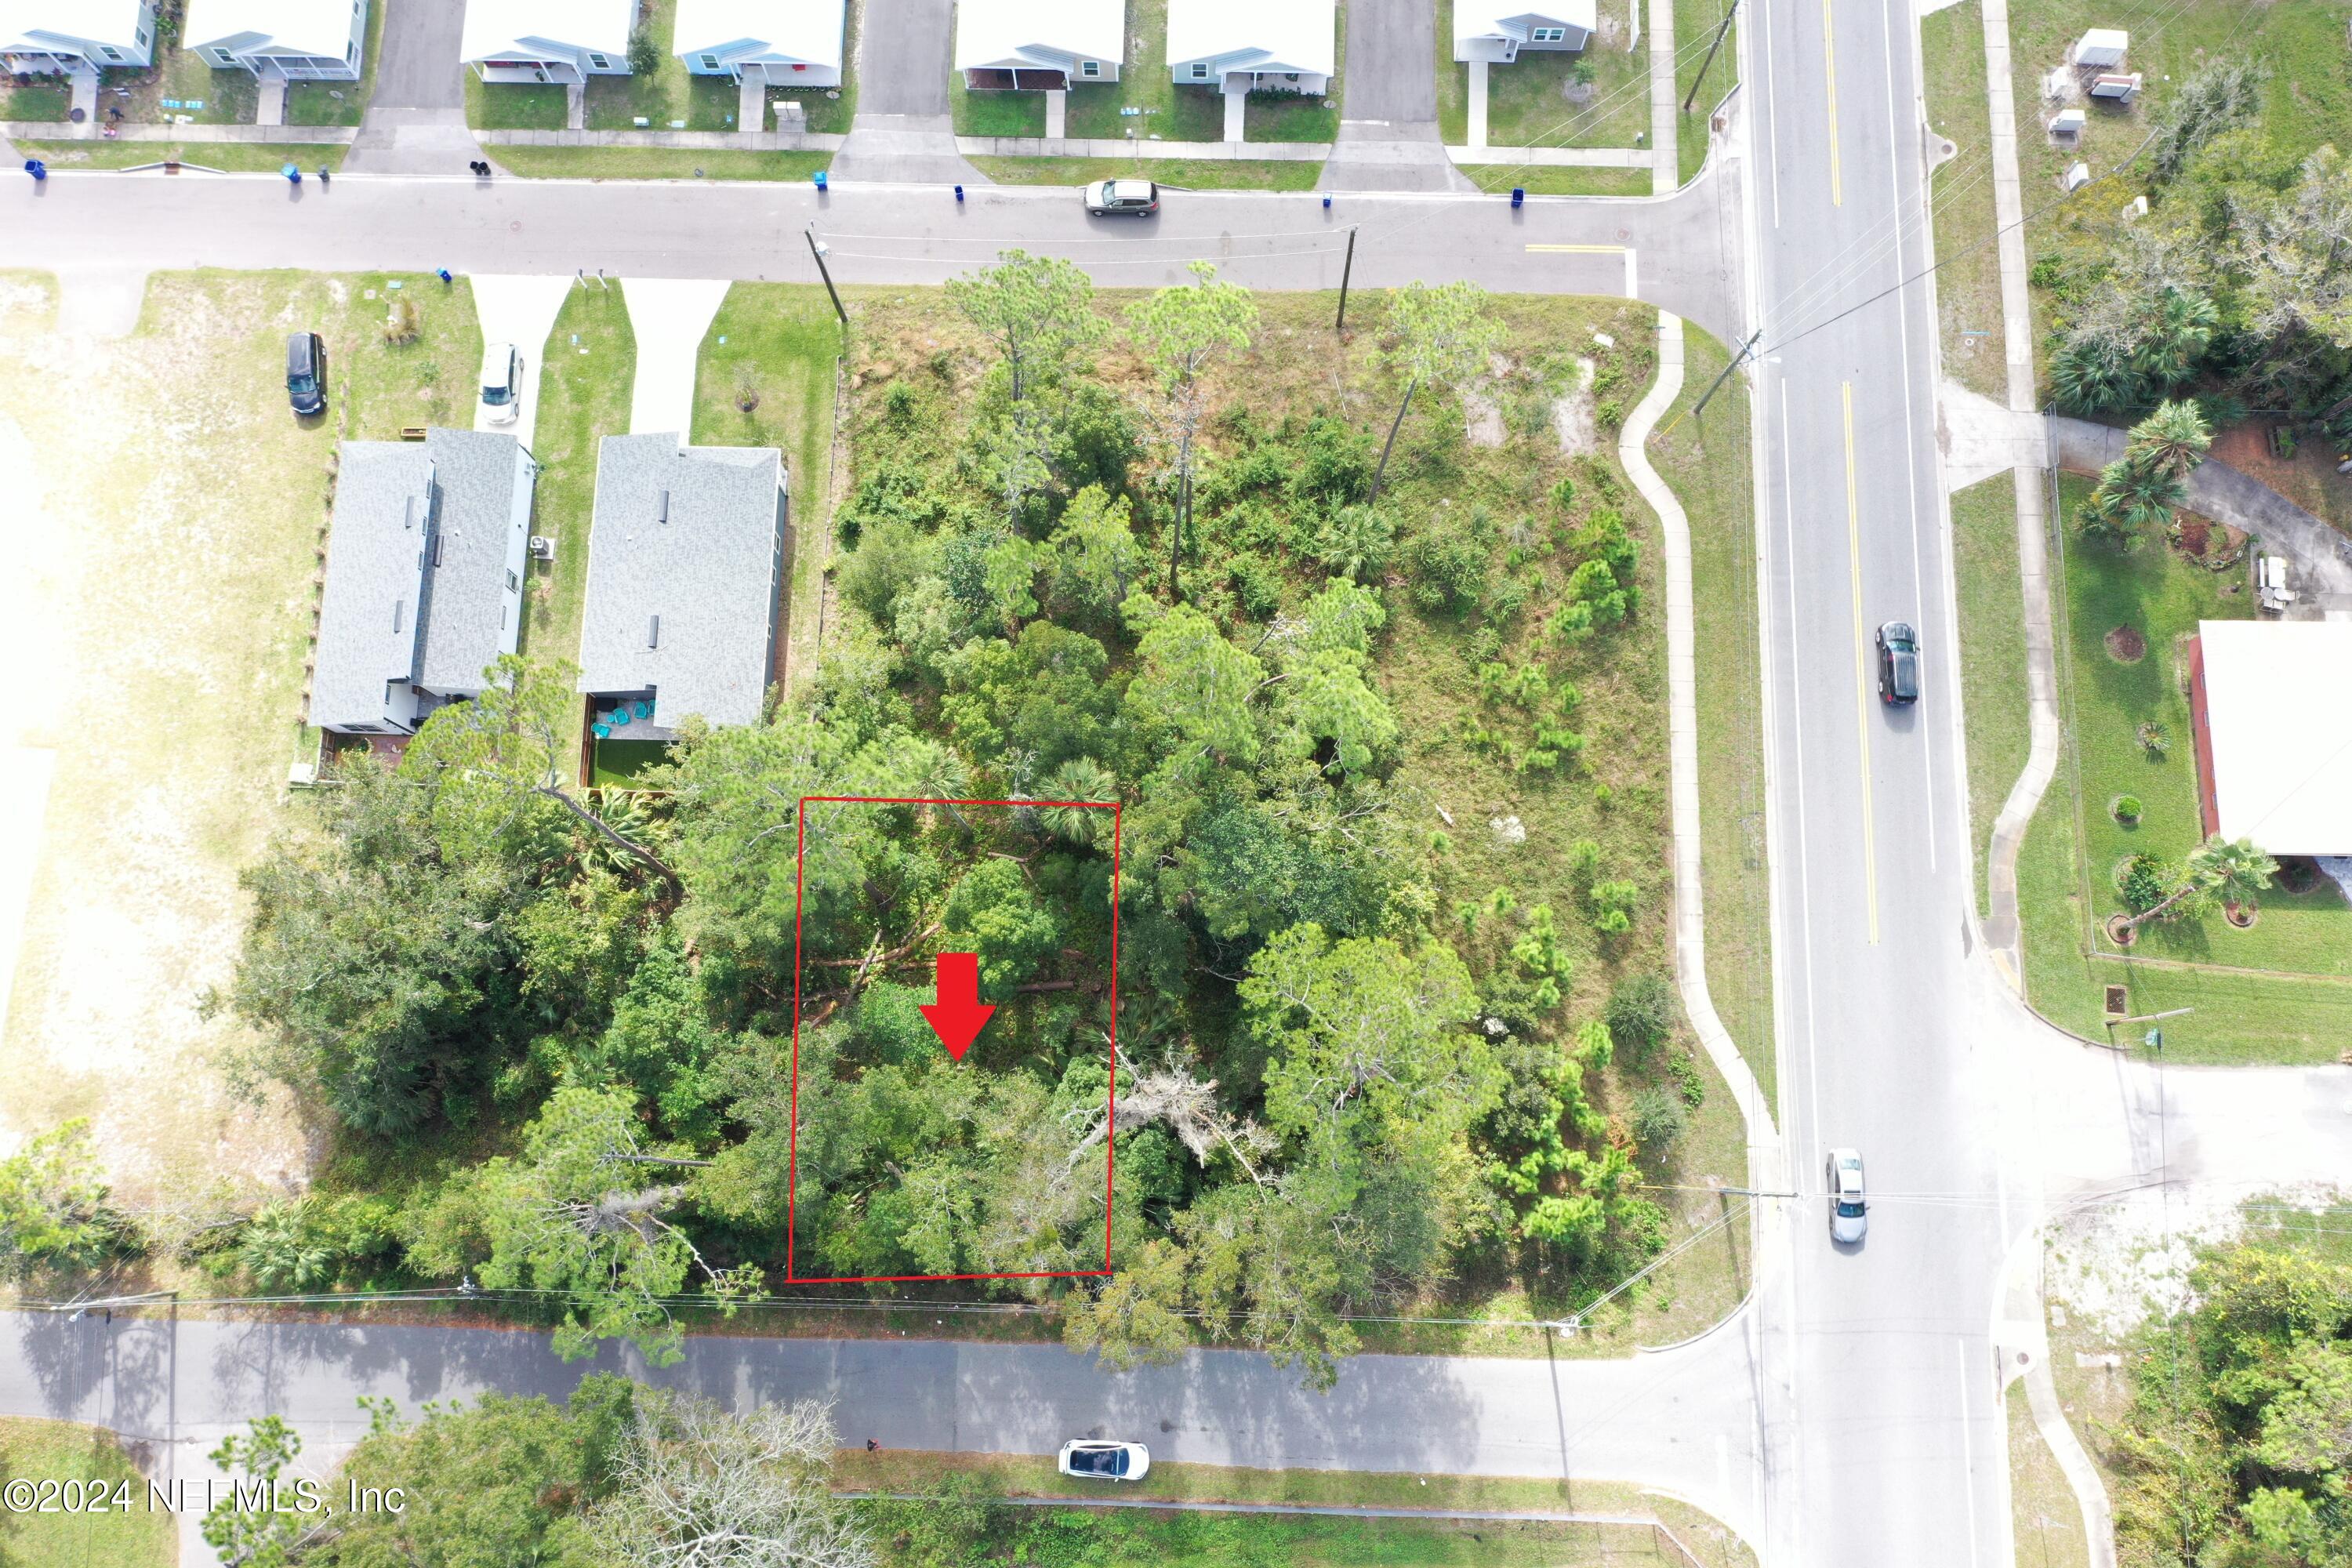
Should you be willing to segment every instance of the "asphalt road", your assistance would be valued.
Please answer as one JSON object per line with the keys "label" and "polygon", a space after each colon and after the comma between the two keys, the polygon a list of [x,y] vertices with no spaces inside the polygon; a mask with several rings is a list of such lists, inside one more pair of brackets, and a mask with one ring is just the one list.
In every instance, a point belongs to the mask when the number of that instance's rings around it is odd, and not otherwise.
{"label": "asphalt road", "polygon": [[[1972,885],[1952,590],[1937,448],[1932,295],[1917,286],[1862,304],[1925,266],[1923,137],[1912,10],[1883,1],[1801,0],[1748,12],[1757,285],[1762,327],[1760,494],[1768,521],[1762,576],[1780,1019],[1780,1116],[1797,1186],[1818,1195],[1830,1147],[1858,1147],[1881,1201],[1864,1245],[1833,1247],[1817,1195],[1798,1208],[1789,1269],[1759,1301],[1773,1372],[1768,1403],[1774,1562],[1929,1568],[2010,1561],[2005,1437],[1990,1323],[2005,1249],[2031,1215],[2006,1194],[1992,1048],[1997,1002],[1971,950]],[[1915,708],[1885,707],[1877,696],[1874,632],[1892,619],[1912,624],[1926,653],[1925,695]]]}
{"label": "asphalt road", "polygon": [[1622,1360],[1559,1361],[1370,1356],[1351,1360],[1328,1395],[1304,1391],[1296,1374],[1249,1351],[1196,1351],[1172,1365],[1111,1374],[1059,1348],[893,1340],[690,1339],[680,1364],[650,1373],[635,1355],[609,1350],[592,1361],[564,1364],[537,1332],[335,1324],[280,1325],[119,1314],[114,1321],[0,1312],[0,1414],[86,1420],[158,1445],[156,1471],[201,1479],[220,1434],[268,1411],[287,1416],[314,1449],[340,1449],[369,1430],[358,1395],[390,1396],[411,1415],[427,1400],[469,1399],[488,1390],[564,1398],[588,1371],[625,1372],[737,1405],[812,1396],[834,1398],[842,1437],[853,1446],[870,1436],[890,1447],[1043,1454],[1087,1435],[1143,1440],[1158,1459],[1257,1468],[1636,1479],[1705,1502],[1737,1529],[1756,1527],[1751,1389],[1742,1326],[1738,1321],[1678,1351]]}
{"label": "asphalt road", "polygon": [[1186,280],[1189,259],[1210,258],[1238,281],[1267,289],[1337,289],[1349,226],[1360,230],[1353,282],[1365,288],[1473,276],[1495,289],[1624,295],[1630,247],[1638,294],[1724,334],[1735,331],[1732,233],[1717,174],[1668,198],[1608,201],[1534,198],[1516,212],[1503,196],[1339,195],[1328,209],[1314,194],[1173,192],[1153,221],[1087,217],[1071,189],[978,187],[959,205],[944,185],[842,184],[828,194],[781,184],[339,178],[328,189],[261,177],[58,173],[40,186],[26,179],[0,185],[0,265],[47,268],[73,277],[193,267],[423,269],[570,275],[581,268],[627,276],[816,281],[803,230],[813,223],[830,247],[835,280],[845,285],[938,283],[1013,246],[1071,256],[1105,286],[1153,287]]}

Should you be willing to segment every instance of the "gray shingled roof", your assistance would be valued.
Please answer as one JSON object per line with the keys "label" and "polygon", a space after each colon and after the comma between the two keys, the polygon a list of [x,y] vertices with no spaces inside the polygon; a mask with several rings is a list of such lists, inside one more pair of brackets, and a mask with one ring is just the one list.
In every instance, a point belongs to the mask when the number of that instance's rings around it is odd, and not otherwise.
{"label": "gray shingled roof", "polygon": [[513,629],[501,625],[518,468],[519,441],[512,434],[436,428],[429,430],[425,446],[434,459],[438,506],[436,526],[441,540],[438,563],[433,567],[417,682],[439,690],[479,690],[484,671],[503,651]]}
{"label": "gray shingled roof", "polygon": [[[669,731],[696,713],[715,725],[756,721],[770,678],[782,563],[784,471],[778,449],[684,447],[676,434],[607,436],[601,443],[581,653],[581,690],[603,695],[655,692],[654,726]],[[663,491],[669,492],[667,522],[658,521]]]}
{"label": "gray shingled roof", "polygon": [[313,674],[309,721],[323,727],[383,723],[386,683],[413,680],[422,603],[433,460],[427,447],[407,442],[342,442]]}

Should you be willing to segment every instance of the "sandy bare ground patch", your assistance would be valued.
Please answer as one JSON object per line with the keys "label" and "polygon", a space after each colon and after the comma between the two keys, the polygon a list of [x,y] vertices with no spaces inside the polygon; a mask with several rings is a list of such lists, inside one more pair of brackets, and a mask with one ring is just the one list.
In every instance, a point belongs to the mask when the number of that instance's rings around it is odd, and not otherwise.
{"label": "sandy bare ground patch", "polygon": [[[231,1093],[223,1068],[239,1030],[201,1012],[203,993],[231,979],[246,906],[236,880],[289,809],[283,785],[296,751],[314,576],[337,435],[393,436],[396,426],[462,413],[479,343],[464,289],[427,296],[425,335],[403,350],[386,346],[373,326],[383,306],[332,295],[326,279],[284,274],[158,276],[134,336],[102,342],[47,330],[21,307],[0,318],[0,430],[37,508],[18,616],[0,616],[16,679],[2,708],[17,743],[53,750],[54,768],[0,1053],[0,1136],[17,1138],[71,1116],[89,1116],[121,1198],[133,1206],[172,1203],[202,1187],[284,1188],[304,1179],[310,1155],[282,1091],[251,1103]],[[328,337],[331,409],[326,421],[294,421],[281,384],[284,333],[309,325]]]}

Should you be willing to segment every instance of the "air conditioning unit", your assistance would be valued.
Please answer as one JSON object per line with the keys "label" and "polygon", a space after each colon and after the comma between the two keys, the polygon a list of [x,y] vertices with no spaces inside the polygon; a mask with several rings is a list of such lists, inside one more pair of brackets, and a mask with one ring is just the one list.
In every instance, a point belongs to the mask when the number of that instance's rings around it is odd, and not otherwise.
{"label": "air conditioning unit", "polygon": [[552,563],[555,559],[556,550],[555,541],[552,537],[533,535],[529,537],[528,545],[529,554],[532,559]]}

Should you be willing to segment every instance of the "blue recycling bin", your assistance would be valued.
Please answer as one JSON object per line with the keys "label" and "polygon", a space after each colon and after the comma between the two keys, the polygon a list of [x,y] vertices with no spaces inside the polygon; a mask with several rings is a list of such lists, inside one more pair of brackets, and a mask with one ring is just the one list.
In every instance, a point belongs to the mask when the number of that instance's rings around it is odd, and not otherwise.
{"label": "blue recycling bin", "polygon": [[820,169],[815,171],[813,177],[815,189],[820,192],[825,192],[828,188],[828,178],[826,170]]}
{"label": "blue recycling bin", "polygon": [[1526,195],[1524,188],[1514,186],[1511,193],[1511,206],[1516,209],[1523,207]]}
{"label": "blue recycling bin", "polygon": [[964,187],[960,184],[956,184],[953,188],[955,201],[960,205],[963,203],[965,199]]}
{"label": "blue recycling bin", "polygon": [[45,182],[47,176],[47,172],[44,162],[38,159],[26,159],[24,163],[24,170],[37,183]]}

